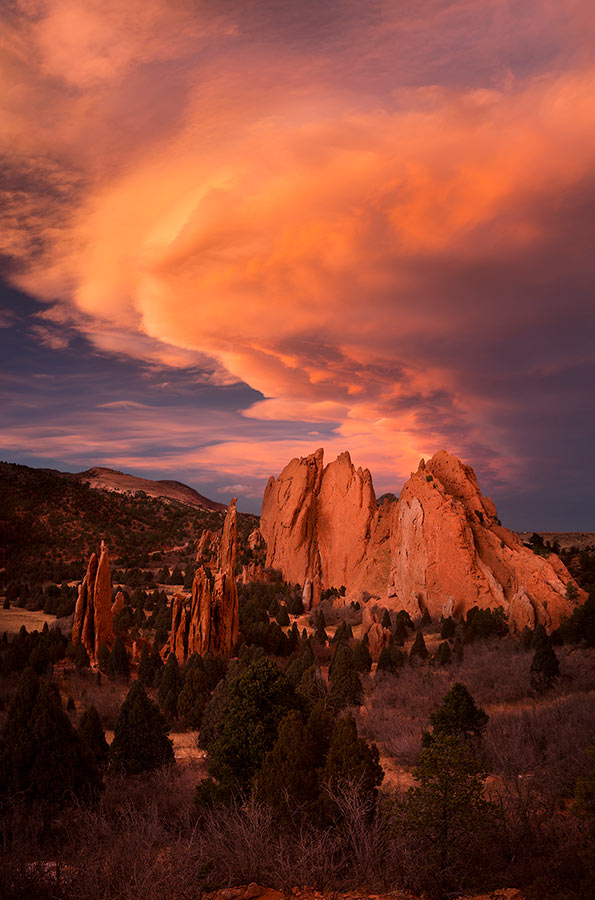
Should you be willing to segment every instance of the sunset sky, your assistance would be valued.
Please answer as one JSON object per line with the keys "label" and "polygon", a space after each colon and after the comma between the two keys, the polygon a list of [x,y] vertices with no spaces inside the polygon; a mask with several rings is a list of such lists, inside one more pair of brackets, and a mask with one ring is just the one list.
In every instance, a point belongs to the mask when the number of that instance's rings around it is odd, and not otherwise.
{"label": "sunset sky", "polygon": [[265,481],[291,459],[324,447],[327,461],[348,448],[356,464],[371,468],[377,493],[398,491],[420,458],[446,448],[473,466],[507,526],[519,529],[595,530],[595,4],[590,0],[291,0],[7,0],[0,30],[0,342],[0,456],[6,460],[76,471],[98,464],[150,477],[176,478],[225,503],[234,493],[242,510],[258,511]]}

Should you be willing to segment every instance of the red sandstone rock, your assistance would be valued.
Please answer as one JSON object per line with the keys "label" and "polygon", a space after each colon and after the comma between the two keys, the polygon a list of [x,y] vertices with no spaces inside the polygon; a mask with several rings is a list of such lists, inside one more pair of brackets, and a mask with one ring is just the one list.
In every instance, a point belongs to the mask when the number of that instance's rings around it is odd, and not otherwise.
{"label": "red sandstone rock", "polygon": [[390,639],[390,630],[382,626],[375,617],[375,621],[371,625],[367,632],[369,651],[371,656],[374,661],[378,661],[380,655],[382,650],[388,643]]}
{"label": "red sandstone rock", "polygon": [[427,464],[422,461],[402,490],[396,510],[391,543],[393,548],[388,589],[389,606],[395,609],[406,609],[412,617],[420,615],[426,607],[433,618],[438,619],[441,615],[464,614],[475,605],[486,608],[503,607],[513,628],[520,630],[526,625],[533,628],[538,622],[554,629],[584,597],[581,591],[577,602],[567,600],[566,585],[574,581],[557,556],[540,557],[524,546],[518,536],[499,525],[496,508],[490,498],[482,496],[473,469],[444,451],[439,451]]}
{"label": "red sandstone rock", "polygon": [[324,467],[322,449],[310,456],[292,460],[278,477],[269,479],[263,501],[260,529],[267,546],[266,566],[280,569],[286,581],[303,584],[304,605],[308,608],[319,600],[321,591],[327,588],[346,586],[348,599],[355,599],[364,590],[379,594],[384,593],[389,569],[390,548],[389,544],[390,526],[389,503],[384,503],[378,509],[370,472],[366,469],[355,469],[347,452],[343,453],[333,462]]}
{"label": "red sandstone rock", "polygon": [[170,649],[182,664],[194,651],[201,655],[207,653],[231,656],[235,650],[239,637],[239,611],[235,569],[237,553],[237,522],[236,501],[234,497],[228,509],[220,542],[219,570],[211,577],[203,565],[195,573],[189,610],[186,609],[184,595],[175,595],[172,607],[172,626],[170,640]]}
{"label": "red sandstone rock", "polygon": [[79,589],[72,630],[72,640],[75,644],[80,641],[88,653],[91,663],[95,664],[101,643],[105,643],[109,650],[114,642],[113,615],[111,599],[111,581],[108,549],[102,540],[99,562],[95,553],[91,554],[87,570]]}

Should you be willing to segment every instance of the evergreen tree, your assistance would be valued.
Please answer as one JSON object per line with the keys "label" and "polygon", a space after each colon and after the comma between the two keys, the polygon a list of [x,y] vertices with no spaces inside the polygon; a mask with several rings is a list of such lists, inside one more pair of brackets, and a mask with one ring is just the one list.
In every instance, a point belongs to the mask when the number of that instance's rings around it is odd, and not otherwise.
{"label": "evergreen tree", "polygon": [[390,613],[388,609],[385,609],[383,615],[382,621],[381,623],[383,628],[392,629],[392,623]]}
{"label": "evergreen tree", "polygon": [[530,674],[530,681],[532,689],[539,693],[543,693],[551,689],[555,681],[559,676],[560,672],[558,659],[554,650],[550,639],[547,637],[537,646],[531,663]]}
{"label": "evergreen tree", "polygon": [[422,631],[418,631],[410,651],[410,661],[423,661],[428,657],[429,653],[427,649]]}
{"label": "evergreen tree", "polygon": [[453,649],[453,656],[455,660],[459,666],[462,662],[464,657],[464,646],[462,638],[458,635],[457,635],[454,642]]}
{"label": "evergreen tree", "polygon": [[362,685],[356,669],[353,652],[348,644],[341,644],[336,649],[329,672],[329,681],[330,685],[329,698],[332,708],[339,712],[346,707],[360,704],[363,697]]}
{"label": "evergreen tree", "polygon": [[319,701],[326,702],[328,690],[325,682],[317,666],[313,665],[305,671],[296,689],[296,693],[304,702],[304,707],[309,713]]}
{"label": "evergreen tree", "polygon": [[182,678],[179,669],[177,659],[174,653],[170,652],[163,672],[158,691],[158,697],[161,708],[166,716],[170,721],[176,718],[177,714],[177,710],[178,698],[182,688]]}
{"label": "evergreen tree", "polygon": [[225,786],[247,789],[256,772],[261,766],[267,752],[272,749],[276,739],[279,723],[289,711],[298,707],[298,700],[289,682],[274,662],[264,658],[254,662],[230,681],[227,691],[227,698],[218,736],[211,749],[208,772]]}
{"label": "evergreen tree", "polygon": [[196,729],[200,729],[205,708],[210,696],[205,672],[203,668],[193,667],[186,671],[182,689],[179,694],[177,702],[177,714],[184,726]]}
{"label": "evergreen tree", "polygon": [[289,615],[286,605],[281,605],[276,615],[276,620],[279,625],[283,627],[289,626],[290,622]]}
{"label": "evergreen tree", "polygon": [[431,882],[425,886],[429,893],[442,897],[457,893],[486,874],[499,842],[499,819],[496,807],[484,798],[485,771],[475,757],[471,746],[457,735],[438,731],[433,734],[420,753],[414,775],[417,785],[409,789],[404,807],[405,822],[415,839],[424,858],[424,868]]}
{"label": "evergreen tree", "polygon": [[93,756],[98,767],[102,769],[107,763],[108,754],[109,748],[97,709],[93,705],[86,709],[81,718],[77,730],[80,737],[89,749]]}
{"label": "evergreen tree", "polygon": [[271,751],[267,754],[255,779],[256,795],[270,806],[278,819],[284,823],[289,823],[298,818],[302,821],[311,822],[314,809],[320,795],[317,772],[324,763],[324,759],[317,756],[317,747],[309,729],[303,723],[299,712],[291,711],[284,717],[279,726],[277,739]]}
{"label": "evergreen tree", "polygon": [[168,729],[167,724],[157,705],[148,697],[141,682],[137,680],[133,683],[121,708],[114,729],[114,737],[110,747],[109,758],[110,766],[127,774],[136,774],[172,764],[174,760],[173,745],[167,735]]}
{"label": "evergreen tree", "polygon": [[484,710],[478,707],[465,685],[456,682],[451,689],[446,693],[440,706],[430,717],[434,735],[440,733],[464,739],[481,736],[488,722],[488,717]]}
{"label": "evergreen tree", "polygon": [[377,797],[377,789],[385,775],[379,764],[379,753],[377,747],[373,744],[369,746],[363,739],[358,737],[356,724],[352,714],[346,714],[337,720],[333,729],[323,771],[321,777],[321,783],[327,787],[330,793],[324,800],[325,810],[330,819],[337,819],[338,809],[332,797],[333,793],[339,791],[347,785],[356,790],[363,802],[373,806]]}
{"label": "evergreen tree", "polygon": [[440,636],[442,640],[449,640],[454,638],[456,633],[456,624],[453,618],[450,616],[443,619],[441,626]]}
{"label": "evergreen tree", "polygon": [[432,620],[427,607],[425,607],[421,619],[420,624],[422,628],[430,626],[432,624]]}
{"label": "evergreen tree", "polygon": [[311,666],[315,664],[315,657],[308,642],[299,655],[293,660],[289,664],[285,673],[288,680],[291,685],[296,688],[304,674]]}
{"label": "evergreen tree", "polygon": [[408,629],[403,619],[398,619],[395,626],[393,633],[393,640],[396,645],[400,646],[404,646],[405,642],[408,637]]}
{"label": "evergreen tree", "polygon": [[519,639],[521,647],[524,651],[530,651],[533,638],[533,630],[529,626],[525,626],[522,631]]}
{"label": "evergreen tree", "polygon": [[152,672],[152,686],[157,686],[160,682],[164,665],[159,651],[159,647],[157,641],[154,641],[150,655],[149,660]]}
{"label": "evergreen tree", "polygon": [[436,660],[439,666],[443,666],[450,665],[452,661],[452,655],[449,643],[446,641],[442,641],[439,645],[436,656]]}
{"label": "evergreen tree", "polygon": [[353,650],[353,654],[355,667],[358,672],[363,673],[370,672],[372,664],[372,659],[369,651],[369,647],[366,634],[363,640],[355,643]]}
{"label": "evergreen tree", "polygon": [[113,647],[108,660],[106,669],[108,676],[112,679],[120,678],[128,681],[130,673],[130,665],[128,655],[122,638],[118,635],[115,640]]}
{"label": "evergreen tree", "polygon": [[101,780],[92,756],[77,734],[62,706],[58,692],[54,685],[41,682],[32,669],[25,669],[8,711],[8,715],[0,740],[0,792],[9,796],[19,794],[30,800],[61,805],[74,797],[83,800],[91,800],[101,785]]}
{"label": "evergreen tree", "polygon": [[402,622],[408,630],[414,630],[414,624],[409,614],[405,610],[401,610],[396,614],[395,621],[395,626]]}
{"label": "evergreen tree", "polygon": [[87,652],[84,646],[81,642],[76,643],[74,659],[76,670],[80,672],[90,668],[90,660]]}
{"label": "evergreen tree", "polygon": [[153,683],[153,669],[148,648],[146,645],[143,645],[138,669],[138,678],[145,687],[151,687]]}
{"label": "evergreen tree", "polygon": [[382,648],[377,665],[377,672],[382,673],[388,673],[396,675],[400,669],[404,666],[406,659],[405,654],[393,643]]}

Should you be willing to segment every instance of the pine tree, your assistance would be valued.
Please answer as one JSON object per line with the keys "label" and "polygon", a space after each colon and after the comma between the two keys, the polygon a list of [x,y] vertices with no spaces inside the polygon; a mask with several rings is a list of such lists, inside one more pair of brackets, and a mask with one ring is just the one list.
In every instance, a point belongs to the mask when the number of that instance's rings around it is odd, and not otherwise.
{"label": "pine tree", "polygon": [[160,682],[164,665],[159,651],[159,647],[156,640],[153,644],[149,659],[150,664],[153,675],[152,676],[152,686],[157,686]]}
{"label": "pine tree", "polygon": [[108,675],[111,679],[120,678],[127,680],[130,674],[130,665],[127,652],[122,638],[118,635],[115,640],[113,647],[108,660],[106,670]]}
{"label": "pine tree", "polygon": [[108,754],[109,748],[97,709],[93,705],[86,709],[81,718],[77,730],[80,737],[89,749],[93,756],[98,767],[102,769],[107,763]]}
{"label": "pine tree", "polygon": [[425,607],[421,619],[420,624],[422,628],[429,626],[433,623],[427,607]]}
{"label": "pine tree", "polygon": [[276,664],[264,657],[252,663],[229,682],[223,716],[217,739],[211,749],[209,763],[209,773],[223,784],[247,790],[253,777],[260,767],[267,752],[272,749],[276,739],[279,723],[289,711],[298,707],[298,700],[289,682]]}
{"label": "pine tree", "polygon": [[54,685],[42,682],[31,669],[26,669],[10,705],[0,744],[0,791],[9,795],[19,794],[30,800],[60,805],[75,797],[81,800],[90,800],[102,786],[100,776],[90,752],[83,743],[62,707],[58,691]]}
{"label": "pine tree", "polygon": [[114,730],[114,737],[110,747],[109,758],[110,766],[127,774],[137,774],[145,771],[149,771],[174,762],[173,746],[171,741],[167,736],[168,729],[167,724],[157,705],[148,697],[142,684],[137,680],[132,685],[120,710]]}
{"label": "pine tree", "polygon": [[451,689],[446,693],[440,706],[430,717],[434,735],[438,733],[457,737],[463,739],[480,736],[484,731],[488,721],[488,717],[484,710],[478,707],[465,685],[456,682]]}
{"label": "pine tree", "polygon": [[450,616],[443,619],[441,626],[440,636],[442,640],[449,640],[454,638],[456,633],[456,624],[453,618]]}
{"label": "pine tree", "polygon": [[255,779],[256,795],[270,806],[278,819],[285,824],[297,819],[311,822],[315,805],[319,799],[320,789],[316,771],[323,765],[324,760],[317,757],[315,743],[308,728],[303,724],[300,712],[292,711],[284,717],[279,726],[277,739],[271,751],[267,754]]}
{"label": "pine tree", "polygon": [[352,714],[339,717],[334,726],[329,747],[321,777],[321,783],[326,786],[329,793],[324,800],[325,811],[331,820],[336,820],[340,814],[332,795],[348,787],[357,792],[362,802],[372,807],[377,797],[377,789],[385,775],[379,764],[379,753],[377,747],[373,744],[369,746],[363,739],[358,737],[356,724]]}
{"label": "pine tree", "polygon": [[393,634],[393,639],[395,644],[399,646],[404,646],[405,642],[408,637],[408,629],[403,619],[398,619],[395,626]]}
{"label": "pine tree", "polygon": [[392,629],[392,623],[390,613],[388,609],[385,608],[381,624],[383,628]]}
{"label": "pine tree", "polygon": [[436,732],[426,741],[418,758],[414,776],[417,784],[408,791],[403,811],[406,824],[424,858],[424,868],[429,878],[428,893],[441,897],[457,893],[480,877],[484,877],[491,863],[497,859],[494,850],[500,842],[499,827],[500,823],[497,808],[484,797],[485,770],[474,755],[472,746],[461,737],[444,732]]}
{"label": "pine tree", "polygon": [[439,645],[436,656],[436,660],[439,666],[443,666],[450,665],[452,661],[452,655],[451,651],[450,646],[447,641],[442,641]]}
{"label": "pine tree", "polygon": [[276,615],[276,620],[279,625],[283,627],[287,627],[290,623],[289,615],[286,605],[281,605]]}
{"label": "pine tree", "polygon": [[299,655],[295,659],[291,661],[286,670],[285,674],[290,684],[295,688],[299,683],[303,675],[311,666],[315,664],[315,658],[310,646],[307,642],[305,647]]}
{"label": "pine tree", "polygon": [[357,671],[361,673],[371,672],[372,660],[369,650],[367,639],[364,640],[356,642],[353,649],[354,663]]}
{"label": "pine tree", "polygon": [[330,703],[334,710],[340,711],[346,707],[360,704],[363,696],[362,685],[356,669],[353,652],[348,644],[341,644],[336,649],[329,672],[329,680],[330,686],[329,697]]}
{"label": "pine tree", "polygon": [[142,649],[138,670],[138,678],[145,687],[151,687],[153,683],[153,667],[152,667],[148,648],[145,644]]}
{"label": "pine tree", "polygon": [[328,690],[325,682],[317,666],[315,664],[308,668],[304,673],[296,689],[296,694],[303,699],[305,708],[308,712],[320,701],[326,702]]}
{"label": "pine tree", "polygon": [[558,659],[554,650],[550,639],[547,636],[537,647],[531,664],[530,673],[530,678],[531,686],[537,693],[543,693],[551,689],[555,681],[559,676],[560,672]]}
{"label": "pine tree", "polygon": [[415,639],[410,651],[410,661],[423,661],[428,657],[429,653],[426,646],[422,631],[418,631]]}
{"label": "pine tree", "polygon": [[194,667],[187,670],[184,677],[184,682],[177,701],[177,714],[184,726],[196,729],[200,729],[205,708],[210,696],[206,676],[203,668]]}
{"label": "pine tree", "polygon": [[405,653],[398,649],[396,644],[392,643],[382,648],[377,665],[377,673],[383,673],[398,674],[399,670],[404,666],[406,659]]}
{"label": "pine tree", "polygon": [[166,716],[170,721],[177,716],[177,710],[178,698],[182,688],[182,679],[175,654],[170,652],[162,676],[159,686],[158,695],[159,703]]}

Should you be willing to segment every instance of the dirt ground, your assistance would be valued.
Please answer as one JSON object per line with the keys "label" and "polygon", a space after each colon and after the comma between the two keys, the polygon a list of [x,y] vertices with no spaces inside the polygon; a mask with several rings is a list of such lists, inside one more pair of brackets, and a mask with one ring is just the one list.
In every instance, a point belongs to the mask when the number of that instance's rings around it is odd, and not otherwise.
{"label": "dirt ground", "polygon": [[36,630],[41,631],[47,621],[49,629],[57,625],[63,633],[69,633],[71,626],[71,617],[58,619],[53,615],[44,613],[43,611],[32,611],[14,606],[6,610],[0,607],[0,634],[6,631],[9,636],[17,633],[24,624],[28,632]]}

